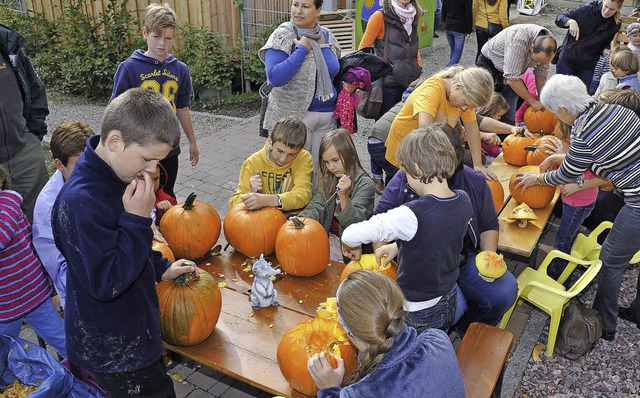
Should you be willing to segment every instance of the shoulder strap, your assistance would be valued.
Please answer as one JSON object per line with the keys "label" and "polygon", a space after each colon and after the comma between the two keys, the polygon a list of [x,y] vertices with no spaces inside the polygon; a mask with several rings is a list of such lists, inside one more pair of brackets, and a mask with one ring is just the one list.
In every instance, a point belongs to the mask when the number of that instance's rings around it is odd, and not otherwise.
{"label": "shoulder strap", "polygon": [[388,59],[389,38],[388,37],[389,32],[388,29],[388,25],[386,19],[383,12],[384,33],[384,45],[383,56],[385,60]]}

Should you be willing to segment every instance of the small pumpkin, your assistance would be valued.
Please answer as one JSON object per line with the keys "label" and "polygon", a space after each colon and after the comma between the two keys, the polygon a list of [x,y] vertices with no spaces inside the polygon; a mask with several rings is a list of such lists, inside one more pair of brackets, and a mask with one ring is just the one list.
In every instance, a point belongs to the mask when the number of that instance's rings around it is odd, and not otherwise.
{"label": "small pumpkin", "polygon": [[390,279],[394,281],[397,279],[397,274],[398,264],[393,260],[384,266],[379,268],[377,264],[375,254],[363,254],[359,261],[350,261],[345,267],[340,277],[340,282],[347,278],[348,275],[358,270],[363,269],[382,273]]}
{"label": "small pumpkin", "polygon": [[544,144],[552,142],[552,136],[542,136],[535,141],[533,145],[537,148],[533,151],[529,151],[527,158],[527,165],[536,165],[538,166],[551,154],[547,153],[547,148],[544,147]]}
{"label": "small pumpkin", "polygon": [[525,125],[529,131],[533,133],[548,134],[552,133],[554,130],[554,125],[556,118],[554,113],[546,109],[539,110],[535,110],[533,107],[529,107],[525,112],[524,117],[524,121]]}
{"label": "small pumpkin", "polygon": [[177,204],[166,211],[160,222],[160,230],[176,257],[193,260],[203,256],[216,244],[221,232],[221,220],[216,210],[209,204],[195,200],[197,195],[191,192],[186,201]]}
{"label": "small pumpkin", "polygon": [[542,208],[548,205],[552,200],[556,190],[556,186],[542,185],[531,185],[523,192],[521,192],[521,188],[515,188],[515,182],[516,174],[521,172],[526,173],[540,173],[540,169],[539,166],[529,165],[520,168],[512,175],[509,184],[509,189],[514,200],[518,203],[526,203],[530,208],[535,209]]}
{"label": "small pumpkin", "polygon": [[506,137],[503,141],[502,147],[503,157],[506,163],[517,166],[522,166],[526,165],[526,162],[528,151],[523,148],[534,143],[535,139],[524,135],[524,131],[519,132],[521,133],[512,134]]}
{"label": "small pumpkin", "polygon": [[212,276],[204,270],[199,269],[199,278],[193,278],[189,273],[181,275],[172,281],[160,281],[156,286],[159,302],[161,328],[163,338],[167,343],[179,346],[193,346],[205,340],[214,330],[221,312],[222,301],[221,292]]}
{"label": "small pumpkin", "polygon": [[496,213],[500,213],[504,204],[504,189],[500,181],[494,180],[486,180],[489,187],[491,191],[493,201],[496,211]]}
{"label": "small pumpkin", "polygon": [[275,245],[277,234],[281,226],[286,222],[286,218],[281,211],[274,207],[266,207],[256,210],[247,210],[245,203],[240,203],[230,209],[225,217],[223,225],[224,233],[227,242],[238,251],[244,255],[251,258],[258,258],[262,253],[265,257],[271,255],[275,250]]}
{"label": "small pumpkin", "polygon": [[507,270],[507,266],[501,254],[500,255],[493,251],[485,250],[477,254],[475,258],[476,267],[479,273],[480,277],[489,282],[492,282],[505,274]]}
{"label": "small pumpkin", "polygon": [[175,257],[172,251],[168,245],[164,243],[153,240],[152,247],[152,249],[161,253],[164,258],[166,258],[172,263],[176,261]]}
{"label": "small pumpkin", "polygon": [[356,351],[349,341],[346,332],[335,320],[319,318],[314,318],[308,321],[302,322],[294,326],[284,334],[277,348],[277,360],[282,374],[293,389],[307,396],[315,396],[318,390],[307,369],[307,363],[310,357],[318,353],[325,352],[327,359],[333,368],[337,367],[337,363],[331,354],[344,359],[345,371],[343,383],[347,380],[356,365]]}
{"label": "small pumpkin", "polygon": [[279,263],[283,270],[290,275],[306,277],[317,275],[325,270],[330,260],[329,245],[328,235],[322,225],[317,221],[311,218],[296,216],[289,219],[279,230],[276,239],[276,256]]}

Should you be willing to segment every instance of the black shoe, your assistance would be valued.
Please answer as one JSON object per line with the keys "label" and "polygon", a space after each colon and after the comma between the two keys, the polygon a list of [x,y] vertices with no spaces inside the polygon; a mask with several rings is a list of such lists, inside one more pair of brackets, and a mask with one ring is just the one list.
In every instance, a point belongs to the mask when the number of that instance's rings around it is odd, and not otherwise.
{"label": "black shoe", "polygon": [[618,315],[619,317],[620,318],[629,322],[635,323],[638,328],[640,329],[640,320],[636,319],[630,308],[631,307],[619,307]]}
{"label": "black shoe", "polygon": [[439,36],[434,30],[433,34],[433,38],[439,38]]}
{"label": "black shoe", "polygon": [[613,341],[615,338],[616,333],[615,331],[611,332],[607,332],[603,330],[601,338],[608,341]]}

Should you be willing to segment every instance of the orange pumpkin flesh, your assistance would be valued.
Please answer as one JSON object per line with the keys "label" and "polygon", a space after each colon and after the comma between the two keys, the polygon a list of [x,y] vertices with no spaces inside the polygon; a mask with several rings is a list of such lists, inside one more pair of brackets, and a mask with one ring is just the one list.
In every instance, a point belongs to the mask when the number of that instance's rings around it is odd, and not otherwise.
{"label": "orange pumpkin flesh", "polygon": [[475,260],[478,271],[481,277],[486,280],[492,281],[504,275],[507,270],[507,266],[502,256],[493,251],[486,250],[477,254]]}
{"label": "orange pumpkin flesh", "polygon": [[199,269],[199,278],[193,278],[188,274],[184,274],[172,281],[160,281],[156,286],[159,302],[161,327],[163,339],[168,343],[179,346],[193,346],[205,340],[214,330],[221,312],[222,301],[221,292],[212,276],[204,270]]}
{"label": "orange pumpkin flesh", "polygon": [[161,253],[164,258],[166,258],[172,263],[176,261],[175,257],[169,246],[161,242],[154,240],[152,244],[152,249]]}
{"label": "orange pumpkin flesh", "polygon": [[276,236],[281,226],[286,222],[286,218],[281,211],[274,207],[265,207],[261,209],[252,211],[247,209],[245,203],[240,203],[229,210],[225,217],[223,226],[226,240],[235,249],[244,255],[251,258],[258,258],[262,253],[265,256],[271,255],[275,250]]}
{"label": "orange pumpkin flesh", "polygon": [[516,174],[521,172],[528,173],[540,173],[540,169],[539,166],[530,165],[519,168],[511,177],[509,184],[509,189],[514,200],[518,203],[526,203],[530,208],[535,209],[542,208],[548,205],[552,200],[556,190],[556,186],[541,185],[543,186],[535,185],[530,186],[523,192],[521,192],[521,188],[515,188],[515,182]]}
{"label": "orange pumpkin flesh", "polygon": [[337,367],[337,363],[330,353],[342,358],[346,369],[343,384],[356,366],[356,353],[349,341],[346,333],[336,320],[317,318],[296,324],[284,334],[277,348],[277,359],[281,372],[292,388],[297,391],[308,396],[313,396],[319,391],[307,370],[307,363],[309,358],[318,353],[327,352],[327,358],[332,367]]}
{"label": "orange pumpkin flesh", "polygon": [[348,275],[358,270],[363,269],[382,273],[390,279],[394,281],[397,279],[397,272],[398,266],[396,262],[392,261],[386,265],[378,268],[375,255],[373,254],[363,254],[359,261],[350,261],[345,267],[340,277],[340,282],[347,278]]}
{"label": "orange pumpkin flesh", "polygon": [[549,134],[554,131],[556,117],[554,113],[546,109],[540,110],[538,111],[531,107],[529,107],[525,112],[524,117],[524,121],[525,125],[530,132],[534,133]]}
{"label": "orange pumpkin flesh", "polygon": [[317,275],[325,270],[330,259],[328,234],[319,222],[313,219],[304,217],[292,217],[279,229],[276,239],[276,256],[280,265],[285,272],[291,275],[305,277]]}
{"label": "orange pumpkin flesh", "polygon": [[494,205],[496,210],[496,214],[500,212],[504,204],[504,189],[502,185],[499,181],[495,180],[486,180],[490,188]]}
{"label": "orange pumpkin flesh", "polygon": [[160,228],[166,241],[176,257],[193,260],[203,256],[208,253],[217,241],[220,235],[221,229],[221,220],[216,210],[209,204],[195,200],[196,196],[193,192],[184,203],[182,202],[170,208],[163,216],[160,223]]}
{"label": "orange pumpkin flesh", "polygon": [[523,134],[512,134],[506,137],[503,141],[502,147],[503,157],[506,163],[517,166],[522,166],[526,165],[526,162],[528,151],[523,148],[526,146],[534,144],[535,138],[527,137]]}

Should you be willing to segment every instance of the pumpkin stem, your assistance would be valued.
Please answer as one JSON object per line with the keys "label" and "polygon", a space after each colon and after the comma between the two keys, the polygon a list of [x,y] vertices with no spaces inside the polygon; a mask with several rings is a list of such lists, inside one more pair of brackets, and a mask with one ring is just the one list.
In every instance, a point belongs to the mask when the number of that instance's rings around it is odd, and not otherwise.
{"label": "pumpkin stem", "polygon": [[292,222],[294,223],[295,229],[300,229],[304,228],[305,225],[303,221],[301,220],[296,216],[295,216],[291,218]]}
{"label": "pumpkin stem", "polygon": [[180,275],[174,279],[174,285],[178,286],[180,285],[185,286],[189,285],[190,279],[190,273],[185,273]]}
{"label": "pumpkin stem", "polygon": [[197,196],[198,195],[194,193],[196,192],[192,192],[188,197],[185,202],[183,206],[184,209],[187,210],[192,210],[194,207],[194,203]]}

